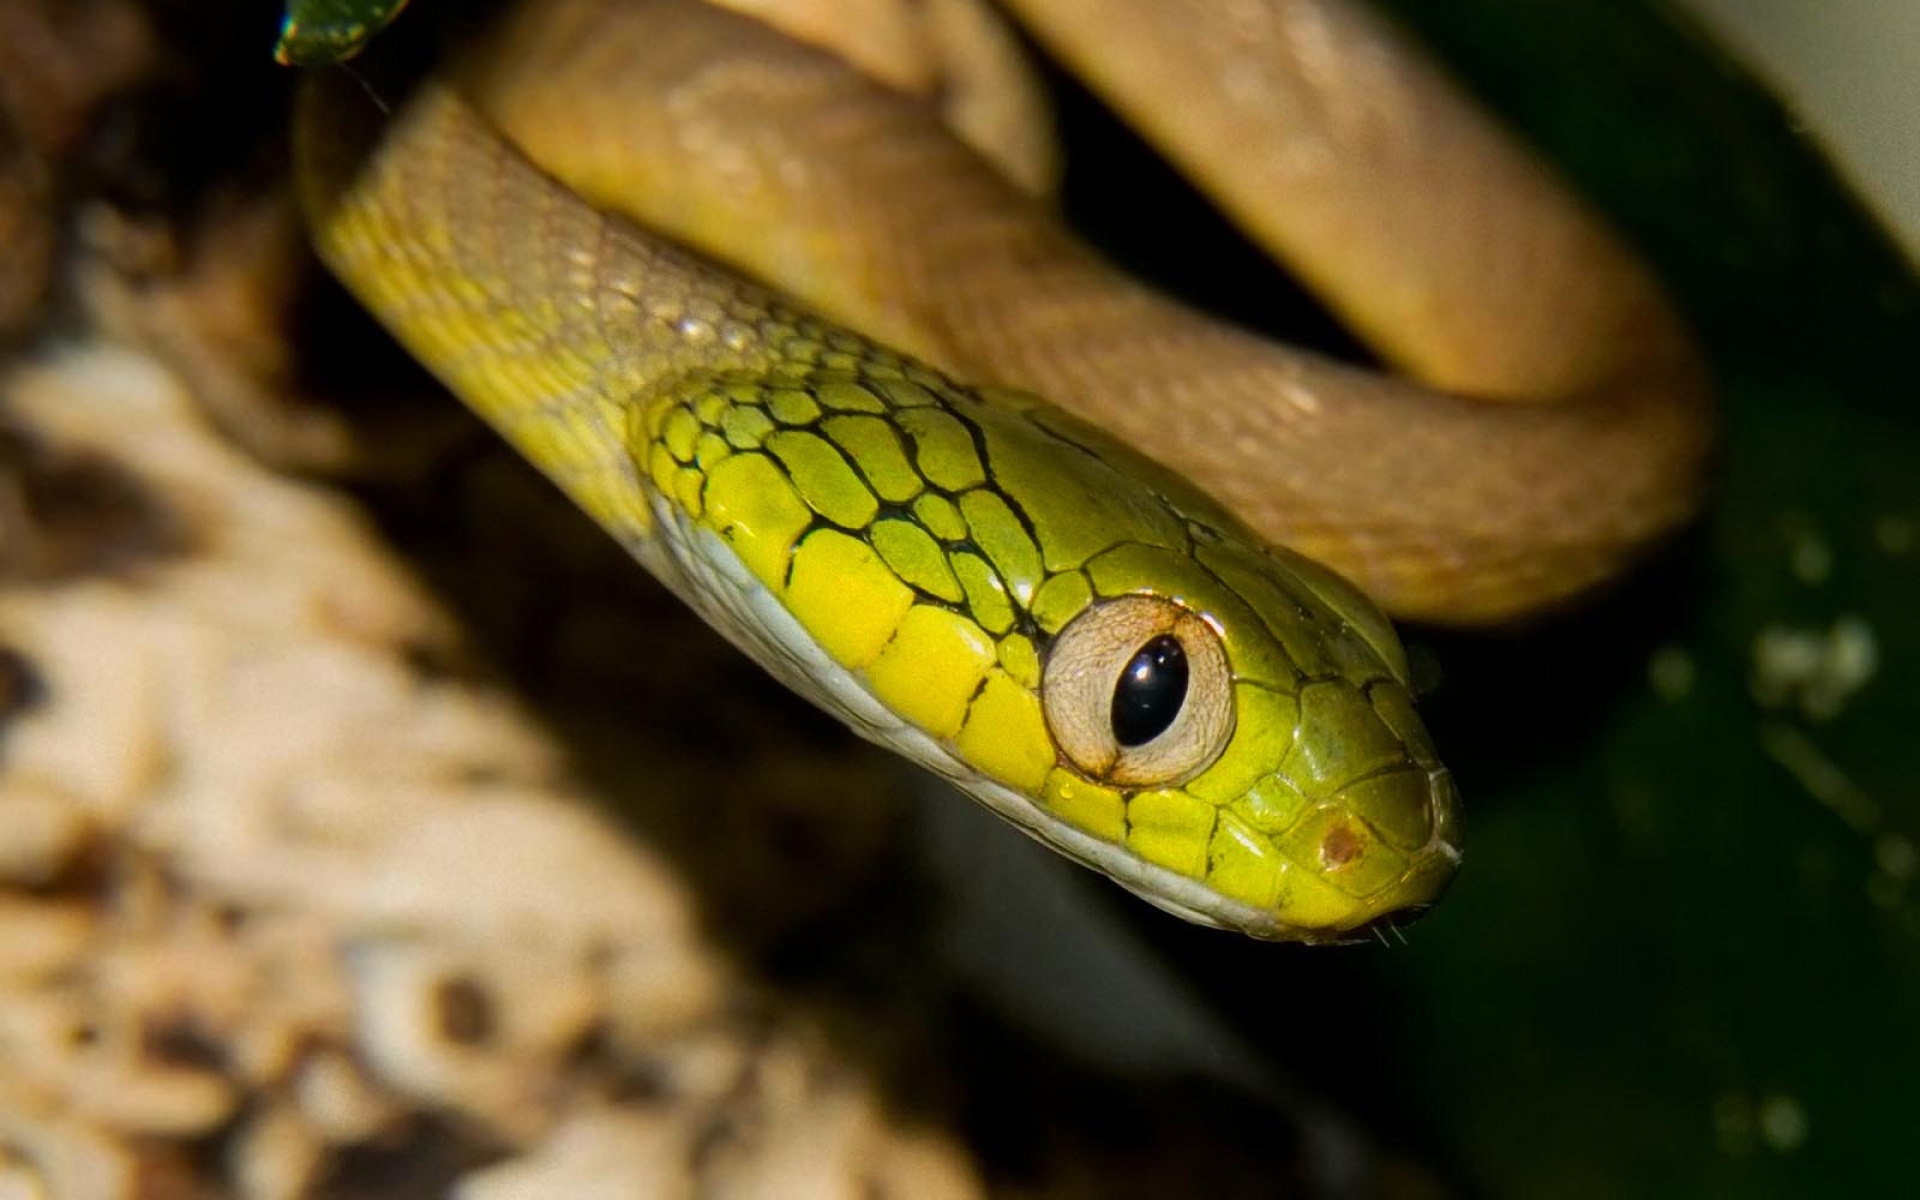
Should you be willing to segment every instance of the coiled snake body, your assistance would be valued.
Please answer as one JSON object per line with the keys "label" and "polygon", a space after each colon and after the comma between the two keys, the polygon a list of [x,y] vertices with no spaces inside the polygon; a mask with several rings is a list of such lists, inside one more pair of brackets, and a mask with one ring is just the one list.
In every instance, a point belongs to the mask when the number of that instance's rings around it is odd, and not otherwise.
{"label": "coiled snake body", "polygon": [[[1396,637],[1351,577],[1403,615],[1491,620],[1588,588],[1690,510],[1705,438],[1705,389],[1687,338],[1634,261],[1378,23],[1339,0],[1271,0],[1265,5],[1021,3],[1040,36],[1091,47],[1129,26],[1150,48],[1192,42],[1231,60],[1204,68],[1248,96],[1301,97],[1270,166],[1289,174],[1281,241],[1304,274],[1409,374],[1476,399],[1342,366],[1216,325],[1113,274],[906,100],[823,55],[695,1],[542,0],[383,123],[351,89],[307,96],[298,139],[303,193],[322,257],[394,334],[687,602],[777,676],[869,736],[943,775],[1021,827],[1182,917],[1271,938],[1327,940],[1435,898],[1459,862],[1458,799],[1414,711]],[[1400,106],[1342,132],[1335,62],[1380,63],[1387,48]],[[1396,230],[1424,232],[1402,271],[1372,242]],[[1418,194],[1455,168],[1475,173],[1460,199]],[[1094,67],[1119,92],[1157,86],[1141,69]],[[780,281],[790,300],[704,258],[701,250]],[[1157,27],[1175,7],[1194,9],[1177,32]]]}

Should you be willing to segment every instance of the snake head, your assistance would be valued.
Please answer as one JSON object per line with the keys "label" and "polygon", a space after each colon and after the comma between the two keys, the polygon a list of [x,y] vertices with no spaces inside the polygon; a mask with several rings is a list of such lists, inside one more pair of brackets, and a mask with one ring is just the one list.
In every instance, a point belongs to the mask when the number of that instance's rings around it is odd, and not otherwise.
{"label": "snake head", "polygon": [[1019,705],[968,716],[959,748],[1001,783],[1014,783],[1032,804],[1024,811],[990,781],[961,782],[982,801],[1166,911],[1270,940],[1346,941],[1369,924],[1424,910],[1445,890],[1461,861],[1459,797],[1412,703],[1404,652],[1387,619],[1363,593],[1335,573],[1287,549],[1266,545],[1191,483],[1102,432],[1017,394],[989,393],[985,405],[951,402],[974,430],[983,481],[1018,505],[1018,523],[973,529],[974,542],[994,563],[1028,561],[1032,579],[1009,587],[1037,650],[1034,692],[1041,733]]}
{"label": "snake head", "polygon": [[1399,643],[1373,605],[1335,575],[1289,552],[1267,548],[1196,488],[1125,446],[1024,395],[961,389],[916,364],[826,337],[789,341],[773,378],[693,376],[635,417],[630,441],[648,479],[662,545],[678,561],[656,568],[771,670],[864,735],[928,766],[1025,830],[1179,916],[1268,938],[1324,942],[1436,899],[1459,861],[1456,796],[1411,705]]}
{"label": "snake head", "polygon": [[1338,577],[1299,556],[1252,546],[1234,534],[1195,524],[1184,554],[1145,546],[1122,546],[1088,562],[1094,597],[1065,623],[1046,649],[1041,686],[1044,714],[1062,759],[1043,787],[1042,807],[1113,847],[1101,866],[1148,900],[1189,919],[1283,940],[1337,941],[1370,923],[1428,907],[1448,885],[1460,859],[1458,796],[1411,703],[1399,641],[1371,603]]}

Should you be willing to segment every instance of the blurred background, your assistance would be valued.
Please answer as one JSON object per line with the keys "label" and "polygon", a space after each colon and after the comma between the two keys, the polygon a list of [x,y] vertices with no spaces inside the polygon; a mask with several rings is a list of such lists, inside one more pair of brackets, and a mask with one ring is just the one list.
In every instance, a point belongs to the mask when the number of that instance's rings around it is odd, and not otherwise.
{"label": "blurred background", "polygon": [[1777,92],[1860,194],[1883,216],[1911,253],[1920,243],[1920,122],[1912,118],[1920,104],[1920,79],[1915,76],[1913,47],[1920,42],[1920,9],[1894,0],[1846,0],[1812,6],[1792,0],[1685,0],[1684,4],[1732,54]]}
{"label": "blurred background", "polygon": [[[1650,258],[1703,338],[1722,386],[1723,436],[1710,507],[1688,534],[1591,607],[1492,635],[1405,629],[1429,721],[1468,803],[1468,861],[1451,895],[1398,941],[1327,950],[1263,945],[1180,924],[1076,869],[785,698],[696,625],[405,362],[308,262],[284,191],[286,75],[267,58],[279,13],[253,0],[3,0],[0,13],[0,331],[8,345],[0,411],[0,1182],[31,1195],[682,1195],[1757,1196],[1897,1194],[1920,1173],[1912,1093],[1920,1059],[1920,776],[1911,742],[1920,693],[1920,410],[1914,402],[1920,11],[1895,1],[1383,0],[1381,4],[1590,195]],[[1072,80],[1047,68],[1067,151],[1065,210],[1101,247],[1151,279],[1240,322],[1360,358],[1364,352]]]}

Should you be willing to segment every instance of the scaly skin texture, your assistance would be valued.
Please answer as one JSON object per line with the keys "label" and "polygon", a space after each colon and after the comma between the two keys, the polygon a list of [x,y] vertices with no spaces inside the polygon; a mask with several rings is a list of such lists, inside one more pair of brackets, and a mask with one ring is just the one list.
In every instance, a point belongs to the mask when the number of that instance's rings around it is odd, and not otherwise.
{"label": "scaly skin texture", "polygon": [[[303,118],[303,182],[322,256],[407,345],[685,599],[774,673],[869,736],[948,776],[999,813],[1167,909],[1262,936],[1322,940],[1435,898],[1458,862],[1457,800],[1411,708],[1397,644],[1378,610],[1318,560],[1361,583],[1396,613],[1466,623],[1505,619],[1587,590],[1692,511],[1706,441],[1707,387],[1694,349],[1654,283],[1608,233],[1392,32],[1350,0],[1017,0],[1022,17],[1272,245],[1407,377],[1358,370],[1222,326],[1116,274],[938,127],[927,105],[885,91],[834,59],[692,0],[540,0],[520,6],[449,82],[429,85],[368,153],[336,126],[368,105],[355,91]],[[1112,746],[1121,663],[1081,664],[1079,645],[1132,652],[1160,625],[1074,641],[1148,599],[1183,633],[1202,755],[1156,776]],[[661,235],[740,267],[860,334],[804,314]],[[1206,495],[1126,445],[1202,482]]]}
{"label": "scaly skin texture", "polygon": [[520,7],[467,80],[473,101],[535,162],[584,196],[766,280],[841,322],[965,378],[1029,389],[1190,477],[1266,539],[1334,567],[1395,615],[1464,625],[1498,622],[1563,601],[1615,575],[1696,507],[1711,413],[1704,369],[1675,313],[1636,259],[1553,178],[1357,0],[1020,0],[1012,7],[1233,212],[1303,274],[1405,377],[1354,368],[1217,323],[1122,276],[939,129],[927,106],[881,89],[835,59],[693,0],[549,0]]}
{"label": "scaly skin texture", "polygon": [[[1392,632],[1366,600],[1328,572],[1261,543],[1206,496],[1119,443],[1026,395],[962,388],[934,370],[785,304],[558,188],[511,149],[448,87],[429,84],[392,123],[370,154],[342,126],[359,98],[310,96],[301,121],[301,183],[322,257],[399,338],[670,586],[770,669],[863,732],[945,774],[1005,816],[1172,912],[1265,937],[1321,940],[1433,901],[1458,862],[1457,799],[1410,705]],[[1229,671],[1215,700],[1231,705],[1231,738],[1198,772],[1154,787],[1111,787],[1071,765],[1042,712],[1042,680],[1058,631],[1115,596],[1161,596],[1202,617],[1223,645]]]}

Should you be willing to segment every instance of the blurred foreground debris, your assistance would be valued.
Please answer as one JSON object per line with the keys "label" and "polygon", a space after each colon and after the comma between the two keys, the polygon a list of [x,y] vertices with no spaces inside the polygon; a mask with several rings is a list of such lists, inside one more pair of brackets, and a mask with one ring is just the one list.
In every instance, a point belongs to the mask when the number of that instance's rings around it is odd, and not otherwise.
{"label": "blurred foreground debris", "polygon": [[[15,575],[0,593],[0,633],[45,697],[6,723],[0,825],[0,1179],[61,1196],[136,1196],[167,1176],[245,1195],[359,1194],[371,1171],[408,1180],[397,1194],[430,1194],[457,1180],[466,1196],[586,1195],[584,1180],[655,1178],[662,1196],[724,1181],[744,1194],[790,1195],[798,1185],[930,1196],[974,1194],[972,1169],[949,1135],[902,1129],[884,1114],[875,1087],[802,1027],[755,1011],[733,972],[702,939],[684,882],[583,800],[550,741],[496,685],[421,677],[408,658],[453,636],[445,619],[345,506],[313,488],[275,479],[210,436],[179,387],[146,359],[100,350],[15,376],[5,406],[45,457],[125,472],[127,491],[172,512],[92,572]],[[444,1144],[403,1168],[392,1149],[425,1139]]]}
{"label": "blurred foreground debris", "polygon": [[0,344],[25,336],[40,322],[59,256],[68,178],[100,102],[129,87],[155,66],[155,47],[141,8],[130,0],[10,0],[0,6]]}

